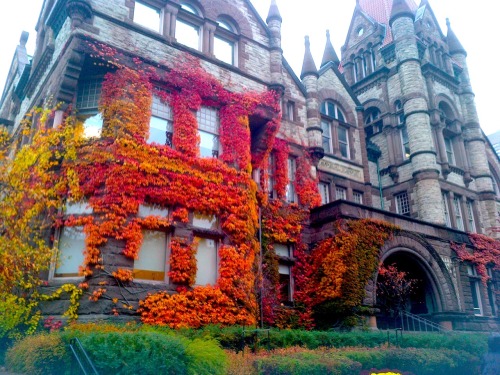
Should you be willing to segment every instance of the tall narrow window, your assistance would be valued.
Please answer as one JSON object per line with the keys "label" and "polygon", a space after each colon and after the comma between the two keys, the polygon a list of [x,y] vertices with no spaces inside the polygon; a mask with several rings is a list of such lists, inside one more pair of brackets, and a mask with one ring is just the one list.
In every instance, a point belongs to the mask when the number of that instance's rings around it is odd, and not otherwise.
{"label": "tall narrow window", "polygon": [[488,267],[487,270],[488,275],[490,279],[489,278],[488,285],[488,297],[493,317],[494,316],[496,316],[498,308],[496,304],[496,294],[494,284],[495,282],[493,278],[493,273],[492,268]]}
{"label": "tall narrow window", "polygon": [[219,134],[219,114],[217,109],[210,107],[203,106],[197,113],[198,129],[200,140],[200,157],[212,157],[216,158],[220,155]]}
{"label": "tall narrow window", "polygon": [[276,198],[277,196],[275,188],[275,166],[276,164],[275,159],[275,155],[276,154],[272,153],[269,155],[268,172],[268,185],[269,197],[272,198]]}
{"label": "tall narrow window", "polygon": [[344,187],[336,186],[335,191],[336,195],[336,199],[338,200],[343,199],[341,200],[346,200],[347,196],[347,191]]}
{"label": "tall narrow window", "polygon": [[295,103],[292,101],[287,101],[286,104],[286,115],[288,120],[291,121],[295,121]]}
{"label": "tall narrow window", "polygon": [[407,192],[402,192],[404,193],[400,193],[395,196],[396,205],[396,209],[397,213],[402,215],[409,216],[410,216],[410,205],[409,198]]}
{"label": "tall narrow window", "polygon": [[402,150],[404,159],[408,159],[409,158],[411,154],[410,149],[409,139],[408,136],[407,129],[406,125],[402,125],[404,126],[401,129],[401,134]]}
{"label": "tall narrow window", "polygon": [[100,137],[103,124],[103,119],[101,113],[98,112],[98,107],[101,94],[102,78],[94,78],[90,79],[86,79],[80,82],[79,83],[77,93],[76,109],[78,110],[78,115],[84,119],[84,135],[86,138],[93,137]]}
{"label": "tall narrow window", "polygon": [[222,61],[228,64],[236,65],[236,48],[237,44],[235,38],[235,28],[228,22],[224,20],[218,20],[218,27],[214,36],[214,54],[217,59]]}
{"label": "tall narrow window", "polygon": [[60,230],[60,234],[58,244],[58,255],[54,272],[54,278],[79,277],[79,268],[84,264],[85,235],[83,231],[83,227],[64,227]]}
{"label": "tall narrow window", "polygon": [[328,121],[322,120],[321,123],[321,127],[323,131],[322,136],[322,145],[325,153],[332,153],[333,151],[332,147],[331,130],[331,125]]}
{"label": "tall narrow window", "polygon": [[455,195],[453,200],[454,204],[454,212],[457,229],[464,231],[464,224],[461,206],[461,197]]}
{"label": "tall narrow window", "polygon": [[451,227],[451,222],[449,206],[448,201],[448,195],[447,193],[443,193],[442,196],[444,213],[445,215],[445,223],[447,227]]}
{"label": "tall narrow window", "polygon": [[288,182],[286,192],[286,201],[292,203],[296,203],[297,201],[297,197],[295,189],[295,184],[296,166],[296,162],[295,158],[289,156],[288,161]]}
{"label": "tall narrow window", "polygon": [[175,34],[177,42],[178,42],[191,48],[199,50],[201,49],[201,28],[196,19],[199,15],[196,9],[189,5],[185,4],[181,4],[181,10],[178,15],[176,22],[176,27]]}
{"label": "tall narrow window", "polygon": [[469,278],[471,290],[472,299],[474,315],[479,316],[483,316],[483,308],[481,299],[480,288],[480,279],[477,274],[475,266],[471,265],[467,265],[467,271]]}
{"label": "tall narrow window", "polygon": [[218,269],[218,263],[217,242],[213,239],[201,237],[195,237],[195,241],[197,245],[196,259],[197,263],[197,270],[195,284],[198,285],[215,285],[217,281]]}
{"label": "tall narrow window", "polygon": [[281,301],[285,303],[289,302],[293,300],[293,288],[292,267],[290,264],[290,260],[293,256],[293,248],[289,245],[277,243],[273,245],[275,252],[278,257],[278,268],[280,288],[280,293]]}
{"label": "tall narrow window", "polygon": [[466,204],[467,210],[467,214],[468,228],[470,232],[476,232],[476,228],[475,224],[473,207],[473,203],[471,200],[467,200]]}
{"label": "tall narrow window", "polygon": [[451,139],[449,138],[444,138],[446,151],[447,156],[447,160],[449,164],[455,165],[455,160],[453,148],[453,144]]}
{"label": "tall narrow window", "polygon": [[330,198],[329,189],[330,185],[328,183],[320,182],[318,184],[318,189],[320,193],[321,198],[321,202],[323,205],[328,203],[330,202]]}
{"label": "tall narrow window", "polygon": [[349,156],[349,147],[348,130],[344,127],[339,125],[338,130],[338,139],[340,152],[343,157],[348,158]]}
{"label": "tall narrow window", "polygon": [[143,230],[143,241],[139,253],[138,259],[134,260],[134,264],[133,273],[134,279],[140,280],[157,281],[165,281],[166,270],[167,238],[167,234],[161,231],[147,230]]}
{"label": "tall narrow window", "polygon": [[363,193],[358,191],[353,191],[353,198],[354,202],[359,204],[363,204]]}
{"label": "tall narrow window", "polygon": [[160,31],[160,19],[161,21],[160,13],[161,15],[160,9],[151,6],[135,0],[135,3],[133,21],[138,24],[145,27],[158,32]]}
{"label": "tall narrow window", "polygon": [[156,143],[172,147],[173,123],[172,111],[169,105],[161,100],[159,96],[155,95],[154,94],[152,102],[152,113],[150,123],[150,127],[148,143]]}

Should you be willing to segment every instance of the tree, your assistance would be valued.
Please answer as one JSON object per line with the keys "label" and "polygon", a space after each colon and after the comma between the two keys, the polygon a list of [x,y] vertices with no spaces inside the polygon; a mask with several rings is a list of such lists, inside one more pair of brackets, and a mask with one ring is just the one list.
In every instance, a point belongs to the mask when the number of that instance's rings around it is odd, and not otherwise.
{"label": "tree", "polygon": [[399,270],[394,262],[393,264],[387,266],[383,264],[380,265],[378,273],[377,288],[378,304],[387,312],[393,312],[398,313],[405,311],[412,292],[416,286],[418,281],[415,279],[410,279],[407,272]]}

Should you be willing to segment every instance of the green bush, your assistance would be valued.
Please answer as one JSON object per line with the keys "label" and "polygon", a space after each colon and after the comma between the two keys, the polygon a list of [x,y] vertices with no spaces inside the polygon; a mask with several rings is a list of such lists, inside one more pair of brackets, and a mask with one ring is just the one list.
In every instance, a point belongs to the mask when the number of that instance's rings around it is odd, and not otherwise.
{"label": "green bush", "polygon": [[173,336],[150,332],[91,332],[79,337],[82,344],[100,373],[105,374],[139,374],[143,375],[160,373],[165,374],[183,374],[187,372],[185,346],[181,339]]}
{"label": "green bush", "polygon": [[196,339],[187,342],[186,352],[188,367],[188,375],[222,375],[226,373],[227,367],[227,359],[226,355],[215,340],[207,340]]}
{"label": "green bush", "polygon": [[66,349],[66,346],[58,334],[41,334],[33,336],[29,336],[15,343],[7,352],[5,360],[7,368],[12,371],[32,375],[54,375],[65,374],[67,369],[69,369],[70,357]]}

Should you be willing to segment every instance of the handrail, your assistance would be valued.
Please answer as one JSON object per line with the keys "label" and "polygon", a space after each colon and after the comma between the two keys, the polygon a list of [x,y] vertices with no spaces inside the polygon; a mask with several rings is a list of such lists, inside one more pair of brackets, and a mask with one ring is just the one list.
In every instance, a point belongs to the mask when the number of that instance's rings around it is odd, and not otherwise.
{"label": "handrail", "polygon": [[[407,331],[426,331],[424,332],[433,331],[437,331],[443,333],[448,333],[452,331],[444,328],[438,324],[422,317],[402,310],[399,314],[401,319],[401,329]],[[406,322],[406,328],[404,327]]]}
{"label": "handrail", "polygon": [[79,339],[75,337],[75,338],[71,339],[69,346],[80,368],[84,375],[99,375],[95,367],[81,343]]}

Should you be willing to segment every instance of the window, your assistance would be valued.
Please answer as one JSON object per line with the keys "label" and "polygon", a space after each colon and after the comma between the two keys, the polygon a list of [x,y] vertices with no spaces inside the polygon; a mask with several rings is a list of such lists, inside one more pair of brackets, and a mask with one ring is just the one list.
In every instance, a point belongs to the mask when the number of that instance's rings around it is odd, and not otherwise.
{"label": "window", "polygon": [[181,11],[180,11],[176,21],[176,27],[175,34],[177,42],[194,49],[200,50],[201,44],[201,27],[197,24],[196,19],[199,14],[197,10],[193,7],[189,5],[185,4],[181,4]]}
{"label": "window", "polygon": [[269,197],[272,198],[276,198],[277,194],[275,188],[275,164],[276,166],[275,159],[275,155],[276,154],[272,153],[269,155],[268,172],[268,185]]}
{"label": "window", "polygon": [[410,216],[410,207],[409,198],[407,192],[402,192],[404,193],[400,193],[395,196],[396,204],[396,212],[401,215]]}
{"label": "window", "polygon": [[467,271],[469,278],[471,289],[472,300],[473,306],[474,315],[479,316],[483,316],[483,310],[480,292],[480,280],[477,274],[476,268],[472,265],[467,265]]}
{"label": "window", "polygon": [[447,227],[451,227],[451,222],[449,206],[448,201],[448,195],[447,193],[443,193],[442,196],[444,213],[445,215],[445,223]]}
{"label": "window", "polygon": [[359,204],[363,204],[363,193],[358,191],[353,191],[353,198],[354,202]]}
{"label": "window", "polygon": [[236,29],[226,21],[222,20],[218,20],[218,27],[214,36],[214,54],[217,59],[222,61],[228,64],[236,65],[236,43],[234,34]]}
{"label": "window", "polygon": [[293,256],[293,248],[289,245],[276,243],[273,246],[276,254],[279,258],[278,263],[279,261],[278,267],[279,275],[280,293],[281,301],[286,303],[293,300],[293,289],[292,272],[292,268],[290,264],[290,260]]}
{"label": "window", "polygon": [[81,226],[75,227],[64,227],[60,230],[57,259],[54,271],[54,277],[56,278],[79,277],[80,267],[84,262],[85,235]]}
{"label": "window", "polygon": [[286,104],[286,119],[289,121],[295,121],[295,103],[292,101],[287,101]]}
{"label": "window", "polygon": [[348,132],[347,128],[343,127],[344,126],[339,126],[338,129],[338,138],[340,153],[343,157],[348,158],[349,156],[349,147]]}
{"label": "window", "polygon": [[333,153],[332,141],[331,132],[331,125],[328,121],[322,120],[321,123],[321,127],[323,131],[322,136],[322,145],[325,153]]}
{"label": "window", "polygon": [[320,182],[318,184],[318,188],[321,198],[321,204],[326,204],[330,202],[330,197],[329,190],[330,186],[328,183]]}
{"label": "window", "polygon": [[100,136],[103,124],[103,119],[101,115],[98,111],[98,106],[101,94],[102,78],[95,78],[93,79],[87,79],[80,82],[78,86],[76,106],[78,113],[84,120],[84,136],[87,138]]}
{"label": "window", "polygon": [[470,232],[476,232],[476,228],[475,224],[473,207],[473,203],[471,200],[467,200],[466,203],[467,210],[467,214],[468,228]]}
{"label": "window", "polygon": [[348,191],[344,188],[339,186],[336,186],[335,191],[336,195],[336,199],[339,200],[339,199],[346,200],[347,192]]}
{"label": "window", "polygon": [[153,94],[152,107],[152,113],[150,123],[150,127],[148,143],[155,143],[172,147],[173,125],[173,118],[171,109],[169,105],[161,100],[159,96]]}
{"label": "window", "polygon": [[334,119],[336,119],[340,121],[345,122],[345,117],[339,107],[334,103],[330,101],[326,101],[322,103],[321,109],[321,113]]}
{"label": "window", "polygon": [[382,131],[383,123],[382,119],[380,118],[381,112],[377,107],[371,107],[366,110],[364,117],[365,119],[365,129],[366,137],[369,138],[373,135],[378,133]]}
{"label": "window", "polygon": [[286,201],[290,203],[296,203],[297,201],[297,196],[295,190],[295,184],[296,166],[296,162],[295,158],[289,156],[288,161],[288,182],[286,192]]}
{"label": "window", "polygon": [[88,201],[70,202],[68,201],[65,206],[65,210],[64,211],[65,215],[79,215],[92,214],[93,210],[91,206],[89,205]]}
{"label": "window", "polygon": [[218,228],[218,220],[216,216],[212,215],[204,215],[200,213],[194,213],[193,218],[193,223],[192,225],[198,228],[213,230],[217,230]]}
{"label": "window", "polygon": [[138,259],[134,260],[133,277],[138,280],[161,281],[165,281],[166,276],[167,244],[167,233],[161,231],[147,230],[143,230],[143,241],[138,255]]}
{"label": "window", "polygon": [[452,165],[455,165],[455,160],[453,148],[453,144],[451,139],[446,137],[444,138],[446,151],[447,159],[448,163]]}
{"label": "window", "polygon": [[496,300],[496,295],[494,285],[493,275],[493,271],[492,268],[487,268],[487,273],[490,278],[488,282],[488,298],[489,300],[492,313],[493,316],[496,316],[497,311]]}
{"label": "window", "polygon": [[198,131],[200,138],[200,157],[212,157],[217,158],[220,152],[219,137],[219,114],[217,109],[210,107],[202,106],[197,113]]}
{"label": "window", "polygon": [[195,242],[197,245],[196,259],[197,263],[197,270],[195,284],[198,285],[215,285],[217,281],[218,267],[218,257],[216,240],[202,237],[195,237]]}
{"label": "window", "polygon": [[405,121],[404,117],[402,101],[398,100],[395,102],[395,106],[398,126],[399,125],[404,124]]}
{"label": "window", "polygon": [[158,9],[137,1],[135,1],[135,4],[133,21],[138,24],[145,27],[158,32],[160,31],[160,9]]}
{"label": "window", "polygon": [[151,205],[141,204],[139,207],[138,212],[138,216],[144,218],[149,216],[153,216],[168,217],[168,210],[167,208],[155,205]]}
{"label": "window", "polygon": [[411,155],[409,141],[406,124],[405,126],[404,124],[400,131],[401,137],[402,147],[403,157],[404,159],[408,159],[410,156]]}
{"label": "window", "polygon": [[464,224],[462,212],[461,207],[461,197],[455,195],[453,200],[454,204],[454,210],[456,225],[457,229],[464,231]]}

